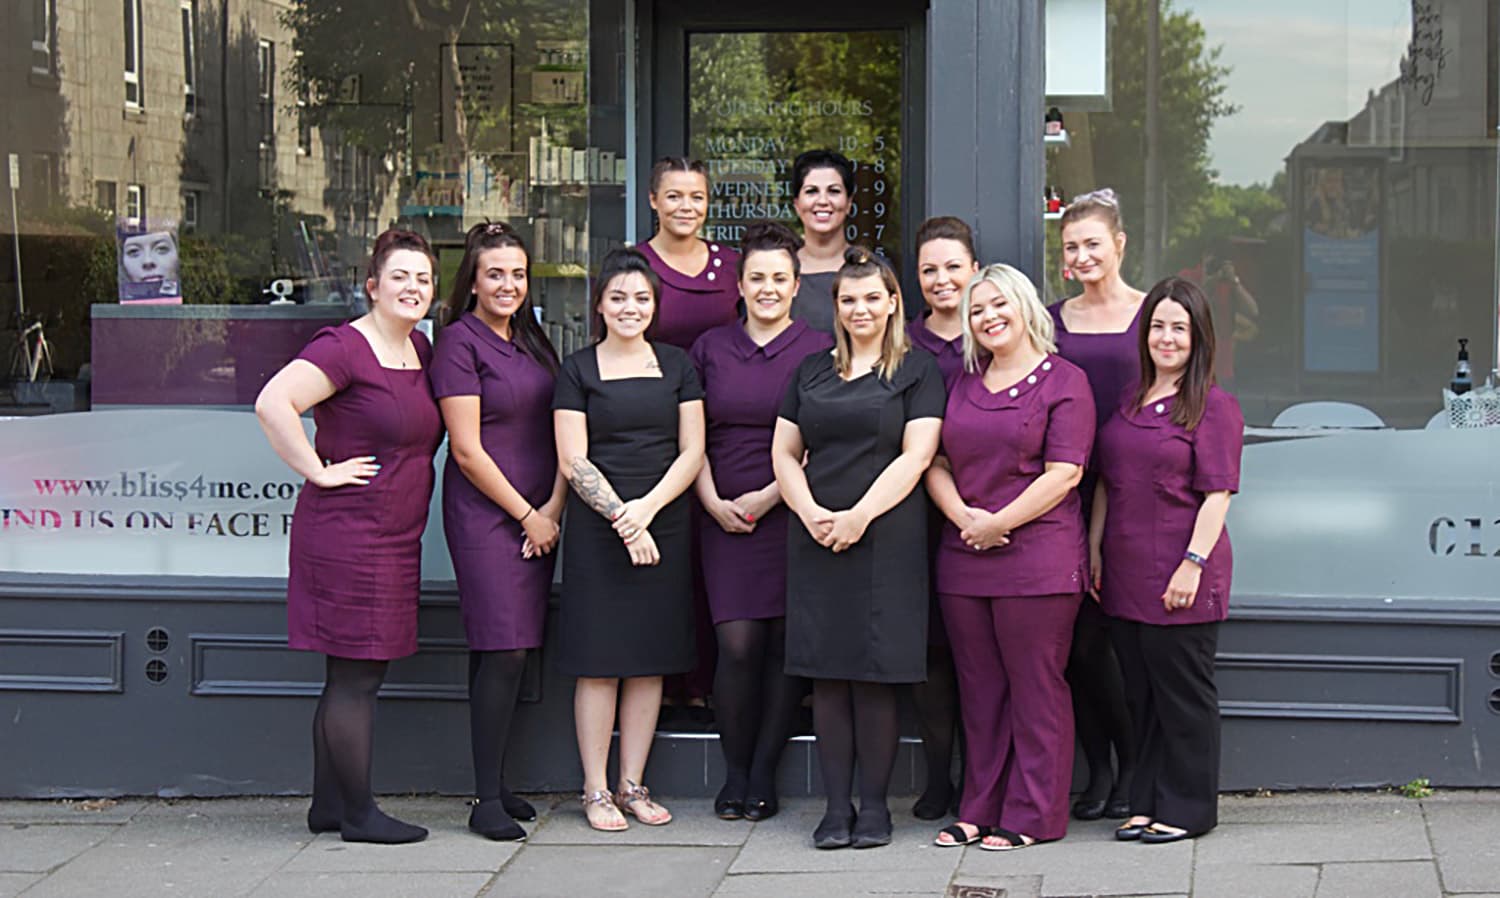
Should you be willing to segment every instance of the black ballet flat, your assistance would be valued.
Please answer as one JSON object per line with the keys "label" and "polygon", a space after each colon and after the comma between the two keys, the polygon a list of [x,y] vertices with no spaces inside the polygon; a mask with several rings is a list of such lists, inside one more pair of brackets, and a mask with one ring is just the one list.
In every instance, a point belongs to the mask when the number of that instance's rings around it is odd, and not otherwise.
{"label": "black ballet flat", "polygon": [[779,801],[774,795],[768,798],[747,798],[744,803],[744,818],[751,821],[762,821],[775,816],[779,811]]}
{"label": "black ballet flat", "polygon": [[1111,798],[1105,805],[1103,809],[1103,816],[1113,820],[1127,819],[1131,816],[1129,800],[1124,798]]}
{"label": "black ballet flat", "polygon": [[1149,844],[1165,844],[1195,838],[1195,834],[1189,831],[1174,832],[1157,828],[1155,823],[1144,828],[1140,836],[1140,841]]}
{"label": "black ballet flat", "polygon": [[856,819],[855,814],[851,812],[847,816],[839,817],[825,815],[813,835],[813,843],[816,849],[830,850],[848,847],[852,840],[851,832]]}
{"label": "black ballet flat", "polygon": [[888,845],[892,841],[893,829],[892,820],[888,807],[861,809],[851,834],[851,846],[856,849],[866,849]]}
{"label": "black ballet flat", "polygon": [[1139,825],[1124,825],[1115,829],[1115,839],[1121,841],[1135,841],[1141,839],[1145,831],[1150,824],[1141,824]]}
{"label": "black ballet flat", "polygon": [[719,819],[729,821],[739,820],[746,817],[746,804],[743,800],[731,798],[717,798],[714,803],[714,813]]}
{"label": "black ballet flat", "polygon": [[537,818],[537,813],[533,805],[526,800],[515,795],[507,789],[502,788],[500,800],[505,811],[514,820],[524,822],[534,822]]}
{"label": "black ballet flat", "polygon": [[912,812],[916,818],[924,820],[936,820],[947,816],[954,792],[950,785],[947,790],[933,790],[925,791],[913,805]]}
{"label": "black ballet flat", "polygon": [[[1080,798],[1072,805],[1071,812],[1074,818],[1081,821],[1091,821],[1100,819],[1106,815],[1108,803],[1107,799],[1092,800]],[[1127,804],[1125,817],[1129,816]]]}
{"label": "black ballet flat", "polygon": [[491,840],[516,842],[525,841],[527,835],[525,831],[505,809],[503,801],[498,799],[476,801],[472,806],[468,826],[471,831]]}

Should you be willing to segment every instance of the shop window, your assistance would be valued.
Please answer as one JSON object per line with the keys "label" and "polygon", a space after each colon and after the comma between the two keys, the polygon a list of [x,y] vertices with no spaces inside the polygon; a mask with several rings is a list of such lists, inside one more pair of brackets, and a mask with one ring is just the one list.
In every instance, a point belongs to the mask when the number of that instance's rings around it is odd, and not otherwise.
{"label": "shop window", "polygon": [[125,101],[127,107],[135,109],[144,108],[143,80],[142,76],[143,62],[143,39],[142,0],[123,0],[124,26],[124,67]]}
{"label": "shop window", "polygon": [[197,5],[196,0],[181,0],[179,11],[180,15],[183,60],[184,114],[188,116],[194,115],[197,110],[197,64],[196,41]]}
{"label": "shop window", "polygon": [[275,45],[273,41],[261,39],[257,44],[258,97],[260,129],[259,145],[266,147],[274,145],[275,137]]}
{"label": "shop window", "polygon": [[126,184],[125,224],[130,227],[140,227],[146,215],[146,189],[144,185],[138,184]]}
{"label": "shop window", "polygon": [[55,44],[56,34],[56,0],[33,0],[31,24],[31,72],[38,74],[51,76],[56,74]]}

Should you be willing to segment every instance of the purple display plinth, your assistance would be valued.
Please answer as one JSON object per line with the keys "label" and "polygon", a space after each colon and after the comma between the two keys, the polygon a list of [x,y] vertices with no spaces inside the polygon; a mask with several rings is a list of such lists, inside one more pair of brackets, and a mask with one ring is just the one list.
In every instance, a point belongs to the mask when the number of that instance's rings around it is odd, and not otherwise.
{"label": "purple display plinth", "polygon": [[297,306],[129,306],[96,303],[92,308],[92,405],[179,406],[185,405],[251,406],[266,381],[297,354],[319,328],[349,319],[349,311],[341,305]]}

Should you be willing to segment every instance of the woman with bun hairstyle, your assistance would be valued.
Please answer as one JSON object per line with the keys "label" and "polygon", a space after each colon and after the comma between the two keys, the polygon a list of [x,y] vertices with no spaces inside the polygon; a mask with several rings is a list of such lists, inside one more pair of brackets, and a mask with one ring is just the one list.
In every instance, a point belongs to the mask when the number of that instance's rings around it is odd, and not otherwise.
{"label": "woman with bun hairstyle", "polygon": [[637,247],[660,279],[661,291],[652,339],[686,350],[707,330],[736,321],[739,294],[735,281],[739,254],[728,245],[702,240],[699,235],[706,220],[711,187],[706,167],[701,161],[669,156],[659,159],[652,168],[649,184],[649,201],[659,226],[649,241]]}
{"label": "woman with bun hairstyle", "polygon": [[[864,248],[850,248],[834,283],[837,306],[833,352],[812,354],[800,364],[780,409],[772,444],[773,468],[782,497],[799,522],[789,527],[787,577],[787,673],[814,679],[814,725],[828,809],[812,837],[816,848],[873,847],[890,843],[892,824],[886,798],[898,746],[898,685],[919,682],[925,677],[928,613],[927,508],[920,480],[936,452],[945,398],[941,373],[929,353],[909,347],[897,278],[887,262]],[[857,815],[850,799],[857,759],[860,804]]]}
{"label": "woman with bun hairstyle", "polygon": [[690,353],[703,383],[707,424],[707,459],[695,483],[701,507],[699,534],[708,600],[718,638],[718,659],[714,687],[716,718],[726,765],[726,780],[715,801],[715,813],[722,819],[762,820],[777,814],[776,772],[803,689],[801,680],[785,675],[786,564],[788,515],[772,471],[771,446],[778,408],[794,373],[804,357],[831,349],[832,338],[790,318],[792,298],[797,288],[799,239],[780,223],[760,222],[748,226],[741,245],[738,278],[747,318],[709,331],[696,341]]}
{"label": "woman with bun hairstyle", "polygon": [[1131,386],[1098,436],[1100,467],[1090,530],[1092,582],[1104,612],[1110,616],[1136,733],[1137,768],[1130,792],[1130,819],[1115,832],[1118,839],[1162,843],[1197,837],[1216,827],[1220,759],[1220,717],[1214,673],[1219,624],[1227,617],[1233,561],[1226,520],[1232,494],[1238,491],[1244,424],[1238,401],[1214,382],[1215,330],[1208,301],[1196,284],[1171,277],[1154,286],[1145,299],[1138,350],[1138,383]]}
{"label": "woman with bun hairstyle", "polygon": [[[1098,427],[1117,409],[1123,389],[1137,377],[1137,346],[1143,293],[1124,281],[1121,271],[1126,243],[1118,197],[1106,187],[1074,198],[1060,221],[1064,265],[1084,291],[1051,307],[1058,354],[1086,371],[1093,393]],[[1093,601],[1084,603],[1077,617],[1067,674],[1072,694],[1078,741],[1083,751],[1089,774],[1086,788],[1072,807],[1073,816],[1081,820],[1126,818],[1134,763],[1134,741],[1118,662],[1109,636],[1110,622]],[[1079,490],[1085,522],[1090,514],[1099,461],[1097,456],[1085,470]]]}
{"label": "woman with bun hairstyle", "polygon": [[503,785],[503,760],[528,652],[541,647],[566,486],[557,469],[550,409],[558,367],[555,351],[535,318],[529,298],[529,255],[523,239],[505,223],[480,223],[469,229],[464,255],[444,311],[446,324],[436,349],[430,378],[449,434],[449,457],[444,470],[443,513],[445,535],[456,577],[469,654],[470,737],[475,779],[475,802],[468,822],[470,830],[495,840],[522,840],[526,834],[515,820],[535,820],[535,810]]}
{"label": "woman with bun hairstyle", "polygon": [[1083,371],[1054,354],[1052,321],[1027,276],[1007,265],[990,265],[976,274],[963,293],[965,371],[951,387],[942,430],[943,453],[926,474],[927,487],[946,519],[938,551],[936,583],[953,650],[966,733],[966,770],[958,823],[942,830],[935,841],[941,848],[979,842],[986,850],[1013,850],[1066,835],[1074,741],[1073,723],[1064,672],[1074,622],[1086,583],[1087,547],[1076,487],[1094,440],[1095,416],[1089,384]]}
{"label": "woman with bun hairstyle", "polygon": [[798,291],[793,302],[793,318],[805,322],[815,330],[831,334],[835,329],[834,286],[849,247],[846,229],[855,190],[854,164],[840,153],[824,149],[805,151],[795,159],[792,172],[793,204],[803,228],[804,246],[799,252],[801,274]]}
{"label": "woman with bun hairstyle", "polygon": [[[963,328],[961,306],[964,288],[978,269],[970,227],[955,217],[938,217],[925,220],[917,231],[918,280],[927,309],[909,326],[912,344],[929,352],[936,359],[946,385],[951,386],[963,372]],[[950,774],[959,714],[959,700],[951,650],[935,592],[932,596],[926,681],[912,686],[912,696],[926,764],[925,788],[912,809],[918,819],[935,820],[947,815],[956,795]],[[934,506],[929,513],[929,560],[935,562],[937,542],[943,523],[942,513]]]}
{"label": "woman with bun hairstyle", "polygon": [[[666,824],[672,818],[642,784],[661,702],[662,676],[691,670],[695,656],[690,563],[691,521],[686,494],[702,466],[704,450],[703,392],[687,352],[648,339],[657,306],[659,283],[645,256],[633,249],[619,249],[608,253],[594,282],[592,309],[596,342],[564,360],[552,403],[559,467],[571,486],[563,544],[563,582],[558,617],[557,668],[577,679],[574,701],[575,724],[584,777],[583,806],[591,827],[613,832],[628,827],[622,810],[648,826]],[[615,793],[608,791],[607,762],[617,717],[620,737],[619,781]]]}
{"label": "woman with bun hairstyle", "polygon": [[[434,299],[436,261],[425,238],[409,231],[387,230],[375,240],[365,283],[369,312],[349,323],[321,329],[294,359],[272,377],[256,399],[255,411],[275,453],[307,482],[298,497],[290,531],[287,600],[289,646],[325,655],[325,684],[313,718],[313,797],[306,824],[314,832],[339,832],[344,842],[405,843],[425,839],[428,830],[389,817],[378,808],[370,785],[376,696],[391,660],[416,653],[421,547],[434,480],[432,460],[442,437],[442,421],[428,381],[431,345],[417,327]],[[310,444],[300,416],[311,408],[317,428]]]}

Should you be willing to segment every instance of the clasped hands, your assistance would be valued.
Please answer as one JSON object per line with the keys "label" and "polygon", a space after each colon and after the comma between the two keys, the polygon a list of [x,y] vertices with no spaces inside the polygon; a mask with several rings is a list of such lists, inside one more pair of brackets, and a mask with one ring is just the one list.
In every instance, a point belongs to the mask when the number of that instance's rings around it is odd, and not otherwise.
{"label": "clasped hands", "polygon": [[659,550],[648,529],[659,509],[650,501],[643,497],[625,502],[611,517],[613,529],[621,538],[629,552],[632,564],[636,566],[653,566],[660,562]]}
{"label": "clasped hands", "polygon": [[870,522],[870,516],[857,506],[843,511],[832,511],[815,505],[799,516],[808,532],[817,543],[837,553],[845,551],[858,542],[863,536]]}
{"label": "clasped hands", "polygon": [[958,516],[952,519],[952,523],[959,529],[961,538],[966,546],[976,551],[981,551],[1004,546],[1009,544],[1009,534],[1012,528],[1005,519],[1003,512],[992,512],[965,505]]}

